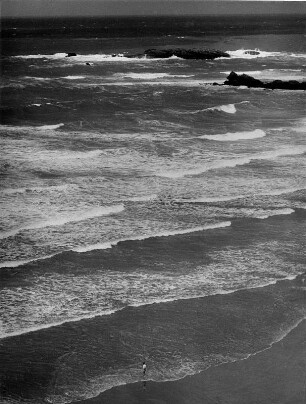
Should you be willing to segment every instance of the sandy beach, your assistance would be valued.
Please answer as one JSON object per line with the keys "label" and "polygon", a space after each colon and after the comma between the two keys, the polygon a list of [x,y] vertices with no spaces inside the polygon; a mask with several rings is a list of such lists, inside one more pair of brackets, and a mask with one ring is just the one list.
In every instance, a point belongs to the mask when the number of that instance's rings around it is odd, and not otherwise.
{"label": "sandy beach", "polygon": [[271,347],[244,360],[225,364],[211,368],[195,376],[187,377],[182,380],[170,382],[158,383],[149,381],[114,388],[93,399],[78,402],[78,404],[100,404],[104,403],[113,404],[127,403],[132,404],[141,403],[168,404],[177,403],[185,404],[189,403],[198,404],[202,403],[213,404],[267,404],[302,404],[306,401],[306,321],[304,320],[285,337]]}

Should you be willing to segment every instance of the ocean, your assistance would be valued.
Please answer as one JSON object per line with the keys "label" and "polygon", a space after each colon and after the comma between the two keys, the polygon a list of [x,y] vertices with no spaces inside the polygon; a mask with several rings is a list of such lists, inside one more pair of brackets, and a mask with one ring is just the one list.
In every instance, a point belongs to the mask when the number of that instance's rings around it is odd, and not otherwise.
{"label": "ocean", "polygon": [[[179,379],[218,364],[242,359],[268,347],[284,336],[305,317],[305,301],[301,295],[305,288],[299,277],[305,270],[306,202],[306,138],[305,93],[301,91],[252,89],[242,87],[216,86],[211,83],[223,83],[230,72],[244,73],[263,80],[306,80],[306,16],[281,16],[213,17],[169,17],[10,19],[2,21],[1,143],[0,322],[1,396],[8,402],[31,402],[69,403],[95,396],[112,387],[141,380],[142,361],[147,360],[148,379],[158,381]],[[228,52],[231,57],[212,60],[154,59],[138,56],[147,48],[212,48]],[[258,51],[256,55],[245,54],[249,49]],[[66,57],[67,52],[76,52],[76,56]]]}

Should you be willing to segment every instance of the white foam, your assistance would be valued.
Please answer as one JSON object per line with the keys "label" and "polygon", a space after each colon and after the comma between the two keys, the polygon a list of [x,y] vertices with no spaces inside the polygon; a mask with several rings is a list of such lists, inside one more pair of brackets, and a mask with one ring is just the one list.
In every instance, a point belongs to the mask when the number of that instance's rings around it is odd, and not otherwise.
{"label": "white foam", "polygon": [[232,201],[239,199],[243,199],[252,198],[260,196],[276,196],[288,194],[304,190],[304,188],[289,188],[285,189],[280,189],[272,190],[268,192],[264,192],[262,193],[260,192],[255,194],[235,195],[223,197],[222,196],[210,197],[202,197],[194,199],[176,200],[176,202],[185,203],[214,203]]}
{"label": "white foam", "polygon": [[[229,221],[215,224],[199,227],[188,229],[171,231],[158,233],[150,235],[142,235],[135,237],[119,239],[120,240],[109,241],[86,246],[73,248],[72,251],[81,253],[96,250],[100,250],[109,249],[116,245],[120,242],[129,241],[139,241],[159,237],[166,237],[174,235],[179,235],[202,231],[227,227],[231,226],[231,222]],[[0,268],[4,268],[17,267],[36,261],[49,259],[61,253],[56,253],[51,255],[34,258],[26,260],[10,261],[5,261],[0,264]]]}
{"label": "white foam", "polygon": [[167,78],[184,78],[193,77],[193,75],[174,75],[167,73],[116,73],[115,76],[118,77],[125,78],[125,77],[134,79],[147,80],[152,80],[166,77]]}
{"label": "white foam", "polygon": [[[70,64],[92,62],[116,62],[120,61],[129,62],[139,62],[150,61],[148,62],[155,61],[164,60],[166,59],[152,58],[147,58],[145,55],[137,57],[128,57],[124,54],[114,54],[116,55],[108,54],[82,54],[70,57],[67,57],[67,53],[57,53],[55,54],[40,54],[22,55],[14,56],[15,58],[30,59],[42,59],[53,60],[58,61],[56,60],[64,61]],[[175,56],[173,56],[165,60],[174,59],[181,59]]]}
{"label": "white foam", "polygon": [[57,190],[65,190],[70,186],[67,184],[63,185],[56,186],[42,187],[34,187],[14,188],[5,188],[1,190],[0,189],[0,194],[8,195],[21,193],[32,192],[47,192]]}
{"label": "white foam", "polygon": [[248,196],[239,195],[235,195],[237,196],[219,197],[204,197],[193,199],[182,201],[179,202],[196,203],[205,203],[224,202],[231,201],[233,200],[246,198]]}
{"label": "white foam", "polygon": [[78,222],[89,219],[97,217],[120,213],[124,210],[124,205],[114,205],[112,206],[106,206],[93,208],[86,211],[80,212],[67,213],[53,218],[32,223],[19,228],[8,231],[0,232],[0,239],[8,238],[17,234],[22,231],[27,230],[38,229],[48,227],[61,226],[68,223]]}
{"label": "white foam", "polygon": [[179,229],[172,231],[166,231],[149,235],[141,235],[134,237],[126,238],[118,240],[110,241],[87,246],[74,248],[73,251],[80,252],[86,252],[94,250],[104,249],[108,249],[116,246],[119,242],[130,241],[139,241],[148,239],[152,238],[167,237],[171,236],[187,234],[195,232],[203,231],[211,229],[215,229],[220,228],[231,226],[231,221],[226,221],[228,222],[223,222],[205,226],[186,229]]}
{"label": "white foam", "polygon": [[64,53],[57,53],[55,54],[48,54],[50,55],[42,54],[38,54],[32,55],[34,54],[28,55],[20,55],[14,56],[15,58],[30,59],[43,59],[41,58],[50,59],[56,59],[63,58],[68,54]]}
{"label": "white foam", "polygon": [[234,104],[229,104],[227,105],[222,105],[218,107],[212,108],[210,109],[221,111],[227,113],[233,114],[236,113],[236,109]]}
{"label": "white foam", "polygon": [[43,256],[26,260],[7,261],[4,261],[0,263],[0,268],[15,268],[29,263],[47,259],[54,257],[57,254],[53,254],[51,255]]}
{"label": "white foam", "polygon": [[[114,310],[105,310],[102,312],[96,313],[96,312],[91,315],[88,314],[80,317],[76,317],[68,318],[64,320],[50,323],[46,324],[42,324],[38,326],[34,327],[25,328],[19,331],[4,333],[6,334],[0,334],[0,339],[4,339],[10,337],[26,334],[31,332],[35,332],[43,329],[47,329],[65,324],[66,323],[82,321],[82,320],[94,318],[100,316],[104,316],[112,314],[118,311],[123,310],[121,309],[118,309]],[[48,258],[50,257],[46,257],[44,258]],[[0,263],[0,267],[1,269],[1,265]]]}
{"label": "white foam", "polygon": [[228,105],[223,105],[211,107],[203,109],[190,112],[185,112],[182,114],[195,114],[208,111],[218,111],[232,114],[236,113],[236,109],[235,104],[226,104]]}
{"label": "white foam", "polygon": [[[233,58],[252,59],[260,58],[273,57],[278,57],[285,58],[283,57],[296,58],[305,58],[306,56],[306,55],[302,53],[298,53],[276,52],[272,52],[264,51],[257,49],[249,50],[251,49],[237,49],[239,50],[232,51],[230,50],[226,51],[230,56],[233,60]],[[245,52],[249,52],[252,51],[258,52],[258,54],[253,55]],[[222,59],[226,59],[224,58],[219,58]]]}
{"label": "white foam", "polygon": [[149,201],[153,200],[157,198],[157,195],[155,194],[151,194],[153,195],[136,196],[136,197],[127,198],[126,201],[141,202]]}
{"label": "white foam", "polygon": [[289,208],[284,208],[282,209],[277,209],[273,211],[269,211],[269,213],[256,215],[256,218],[261,219],[266,219],[273,216],[284,215],[289,215],[295,212],[293,209]]}
{"label": "white foam", "polygon": [[237,166],[249,164],[252,160],[272,160],[284,156],[291,156],[304,154],[306,151],[306,147],[286,147],[281,149],[268,152],[264,152],[260,154],[256,154],[243,157],[226,160],[221,160],[210,164],[188,169],[180,170],[181,169],[173,170],[169,170],[169,169],[158,172],[154,175],[161,177],[169,178],[173,179],[180,178],[187,176],[199,175],[205,172],[212,170],[228,168],[232,168]]}
{"label": "white foam", "polygon": [[[258,75],[262,74],[263,71],[236,71],[235,69],[235,73],[240,74],[254,75]],[[221,71],[220,73],[228,75],[232,72],[230,71]]]}
{"label": "white foam", "polygon": [[85,76],[75,75],[76,76],[70,75],[72,76],[68,76],[62,77],[62,79],[73,80],[78,80],[87,78]]}
{"label": "white foam", "polygon": [[[262,51],[257,49],[253,50],[243,49],[237,49],[239,50],[231,51],[226,51],[230,56],[232,58],[236,58],[251,59],[268,57],[279,56],[283,55],[283,53],[279,52],[272,52]],[[245,52],[250,52],[248,51],[254,51],[259,53],[254,55]]]}
{"label": "white foam", "polygon": [[29,80],[44,81],[49,81],[53,79],[50,77],[45,77],[29,76],[24,76],[23,79],[28,81]]}
{"label": "white foam", "polygon": [[195,114],[208,111],[217,111],[233,114],[237,112],[237,110],[235,106],[236,105],[249,103],[249,101],[242,101],[237,103],[231,104],[220,105],[198,110],[185,112],[178,112],[181,114]]}
{"label": "white foam", "polygon": [[204,135],[199,137],[199,138],[217,141],[232,141],[245,140],[249,140],[259,138],[266,136],[266,134],[263,130],[257,129],[253,131],[237,132],[231,133],[229,132],[225,134],[213,135],[207,136],[209,135]]}
{"label": "white foam", "polygon": [[54,125],[45,125],[36,127],[36,129],[47,130],[54,130],[59,128],[65,125],[62,123]]}

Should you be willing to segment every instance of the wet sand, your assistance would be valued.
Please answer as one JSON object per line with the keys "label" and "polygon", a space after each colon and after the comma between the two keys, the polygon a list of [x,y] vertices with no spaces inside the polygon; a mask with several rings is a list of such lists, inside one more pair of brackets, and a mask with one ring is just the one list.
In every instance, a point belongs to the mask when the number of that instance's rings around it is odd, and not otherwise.
{"label": "wet sand", "polygon": [[285,337],[270,348],[251,356],[247,359],[210,368],[194,376],[190,376],[178,381],[159,383],[148,381],[117,387],[107,391],[95,398],[78,402],[78,404],[100,404],[104,403],[113,404],[127,403],[132,404],[143,403],[166,404],[164,403],[223,404],[301,404],[306,402],[306,321],[304,320]]}

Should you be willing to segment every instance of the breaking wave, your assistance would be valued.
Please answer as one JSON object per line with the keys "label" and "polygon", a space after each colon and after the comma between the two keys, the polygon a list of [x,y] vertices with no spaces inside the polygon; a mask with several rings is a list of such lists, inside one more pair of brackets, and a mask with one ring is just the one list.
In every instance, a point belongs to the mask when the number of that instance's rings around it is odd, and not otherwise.
{"label": "breaking wave", "polygon": [[62,123],[54,125],[45,125],[36,127],[36,129],[47,130],[52,130],[57,129],[65,125]]}
{"label": "breaking wave", "polygon": [[232,58],[246,59],[263,58],[267,57],[296,58],[305,58],[306,56],[306,55],[302,53],[298,53],[276,52],[272,52],[264,51],[257,49],[237,49],[239,50],[231,51],[226,51],[230,56]]}
{"label": "breaking wave", "polygon": [[55,186],[57,185],[52,186],[38,187],[34,187],[14,188],[5,188],[1,190],[0,189],[0,194],[7,195],[23,194],[29,192],[35,193],[37,192],[41,192],[58,191],[66,190],[69,186],[68,184],[64,184],[66,185],[61,185]]}
{"label": "breaking wave", "polygon": [[263,130],[257,129],[253,131],[239,132],[238,132],[231,133],[229,132],[223,135],[222,134],[216,135],[203,135],[198,138],[205,139],[219,141],[232,141],[245,140],[249,140],[259,138],[266,136],[266,134]]}
{"label": "breaking wave", "polygon": [[155,173],[156,176],[175,179],[180,178],[187,176],[199,175],[205,172],[212,170],[227,168],[232,168],[240,165],[244,165],[248,164],[253,160],[272,160],[279,157],[286,156],[290,156],[304,154],[306,150],[306,148],[300,147],[294,147],[290,148],[285,148],[278,150],[268,152],[264,152],[260,154],[256,154],[244,157],[227,160],[222,160],[206,165],[194,168],[183,170],[165,170]]}
{"label": "breaking wave", "polygon": [[148,239],[152,238],[173,236],[187,234],[202,231],[213,229],[222,228],[231,226],[231,221],[226,221],[228,222],[223,222],[204,226],[187,229],[179,229],[171,231],[166,231],[149,235],[142,235],[134,237],[106,242],[96,244],[83,247],[78,247],[73,249],[73,251],[80,252],[84,252],[101,249],[107,249],[117,245],[119,242],[130,241],[139,241]]}
{"label": "breaking wave", "polygon": [[193,75],[181,75],[177,74],[161,73],[117,73],[113,76],[123,78],[129,78],[143,80],[141,79],[147,80],[151,80],[163,78],[184,78],[193,77]]}
{"label": "breaking wave", "polygon": [[22,231],[27,230],[38,229],[48,227],[61,226],[68,223],[77,222],[102,216],[105,216],[122,212],[124,209],[124,205],[116,205],[112,206],[97,207],[84,212],[77,212],[58,216],[53,219],[49,219],[40,221],[15,229],[8,231],[0,232],[0,239],[8,238],[17,234]]}
{"label": "breaking wave", "polygon": [[[164,59],[152,58],[148,58],[144,55],[137,56],[133,57],[127,57],[125,53],[119,54],[84,54],[68,57],[66,53],[57,53],[53,54],[41,54],[23,55],[13,56],[14,58],[29,59],[43,59],[67,61],[67,62],[71,63],[102,62],[114,62],[121,61],[128,62],[143,61],[166,60]],[[167,59],[181,59],[175,56],[174,55]]]}
{"label": "breaking wave", "polygon": [[257,215],[256,217],[259,219],[266,219],[273,216],[282,215],[289,215],[295,212],[296,211],[290,208],[284,208],[282,209],[276,209],[273,211],[269,211],[269,213],[265,213]]}
{"label": "breaking wave", "polygon": [[70,75],[72,76],[66,76],[61,78],[69,80],[75,80],[83,79],[87,78],[84,76],[74,75],[76,76]]}

